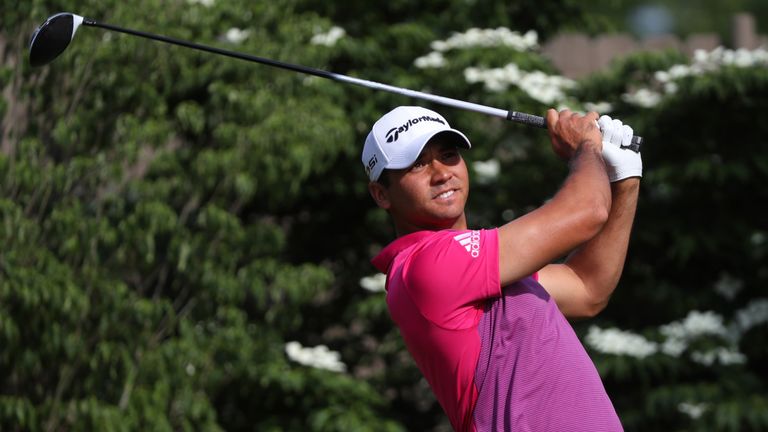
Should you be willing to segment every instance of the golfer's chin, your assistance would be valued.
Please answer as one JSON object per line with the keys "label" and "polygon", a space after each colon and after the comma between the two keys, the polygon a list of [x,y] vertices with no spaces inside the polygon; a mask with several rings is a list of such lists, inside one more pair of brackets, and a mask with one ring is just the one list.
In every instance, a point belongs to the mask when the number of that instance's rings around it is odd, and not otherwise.
{"label": "golfer's chin", "polygon": [[458,193],[453,195],[450,199],[441,199],[437,198],[432,200],[429,204],[430,213],[436,224],[444,228],[453,228],[457,221],[465,221],[464,213],[465,203],[465,198],[460,194]]}

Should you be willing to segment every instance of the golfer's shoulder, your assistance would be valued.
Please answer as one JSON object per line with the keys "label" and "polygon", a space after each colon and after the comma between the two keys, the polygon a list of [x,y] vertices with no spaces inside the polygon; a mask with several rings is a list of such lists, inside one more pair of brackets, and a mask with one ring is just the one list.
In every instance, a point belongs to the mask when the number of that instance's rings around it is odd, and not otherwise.
{"label": "golfer's shoulder", "polygon": [[496,232],[492,230],[443,230],[423,239],[413,248],[408,259],[406,278],[408,284],[415,288],[420,287],[440,285],[448,285],[465,279],[467,275],[476,274],[478,269],[484,268],[488,259],[498,259],[496,243]]}
{"label": "golfer's shoulder", "polygon": [[458,251],[462,241],[466,238],[470,238],[474,231],[470,230],[441,230],[431,232],[427,235],[421,238],[419,242],[415,244],[410,253],[411,260],[421,265],[427,265],[438,266],[444,264],[446,260],[456,258],[453,254]]}
{"label": "golfer's shoulder", "polygon": [[435,259],[443,254],[450,243],[451,235],[452,231],[444,230],[439,231],[435,231],[421,237],[418,242],[414,243],[407,253],[407,259],[409,263],[409,268],[426,268],[438,266],[443,263]]}

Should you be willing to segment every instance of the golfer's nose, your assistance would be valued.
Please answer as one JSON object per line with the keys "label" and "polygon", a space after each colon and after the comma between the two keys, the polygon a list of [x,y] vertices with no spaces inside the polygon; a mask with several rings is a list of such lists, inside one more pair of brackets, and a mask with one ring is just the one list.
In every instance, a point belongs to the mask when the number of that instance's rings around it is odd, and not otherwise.
{"label": "golfer's nose", "polygon": [[449,180],[452,175],[449,167],[440,161],[436,158],[430,163],[432,172],[431,178],[432,184],[440,184],[445,182]]}

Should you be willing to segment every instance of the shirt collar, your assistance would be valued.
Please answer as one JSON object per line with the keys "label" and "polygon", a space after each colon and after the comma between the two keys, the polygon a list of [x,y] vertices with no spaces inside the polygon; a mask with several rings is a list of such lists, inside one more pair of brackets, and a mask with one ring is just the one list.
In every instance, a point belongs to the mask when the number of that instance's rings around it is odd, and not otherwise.
{"label": "shirt collar", "polygon": [[422,240],[435,234],[435,231],[417,231],[398,238],[385,247],[371,262],[377,269],[383,273],[387,273],[395,257],[405,249],[421,241]]}

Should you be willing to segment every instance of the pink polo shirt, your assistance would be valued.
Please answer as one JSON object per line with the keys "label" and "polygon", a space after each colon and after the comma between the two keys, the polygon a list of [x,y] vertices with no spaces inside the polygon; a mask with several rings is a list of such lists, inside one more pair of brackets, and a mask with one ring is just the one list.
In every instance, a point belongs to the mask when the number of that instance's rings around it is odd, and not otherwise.
{"label": "pink polo shirt", "polygon": [[545,430],[592,431],[621,431],[621,425],[594,366],[570,326],[546,291],[531,276],[502,289],[499,280],[498,230],[417,231],[396,239],[372,261],[376,267],[387,274],[387,304],[392,318],[398,327],[409,351],[457,431],[536,431]]}

